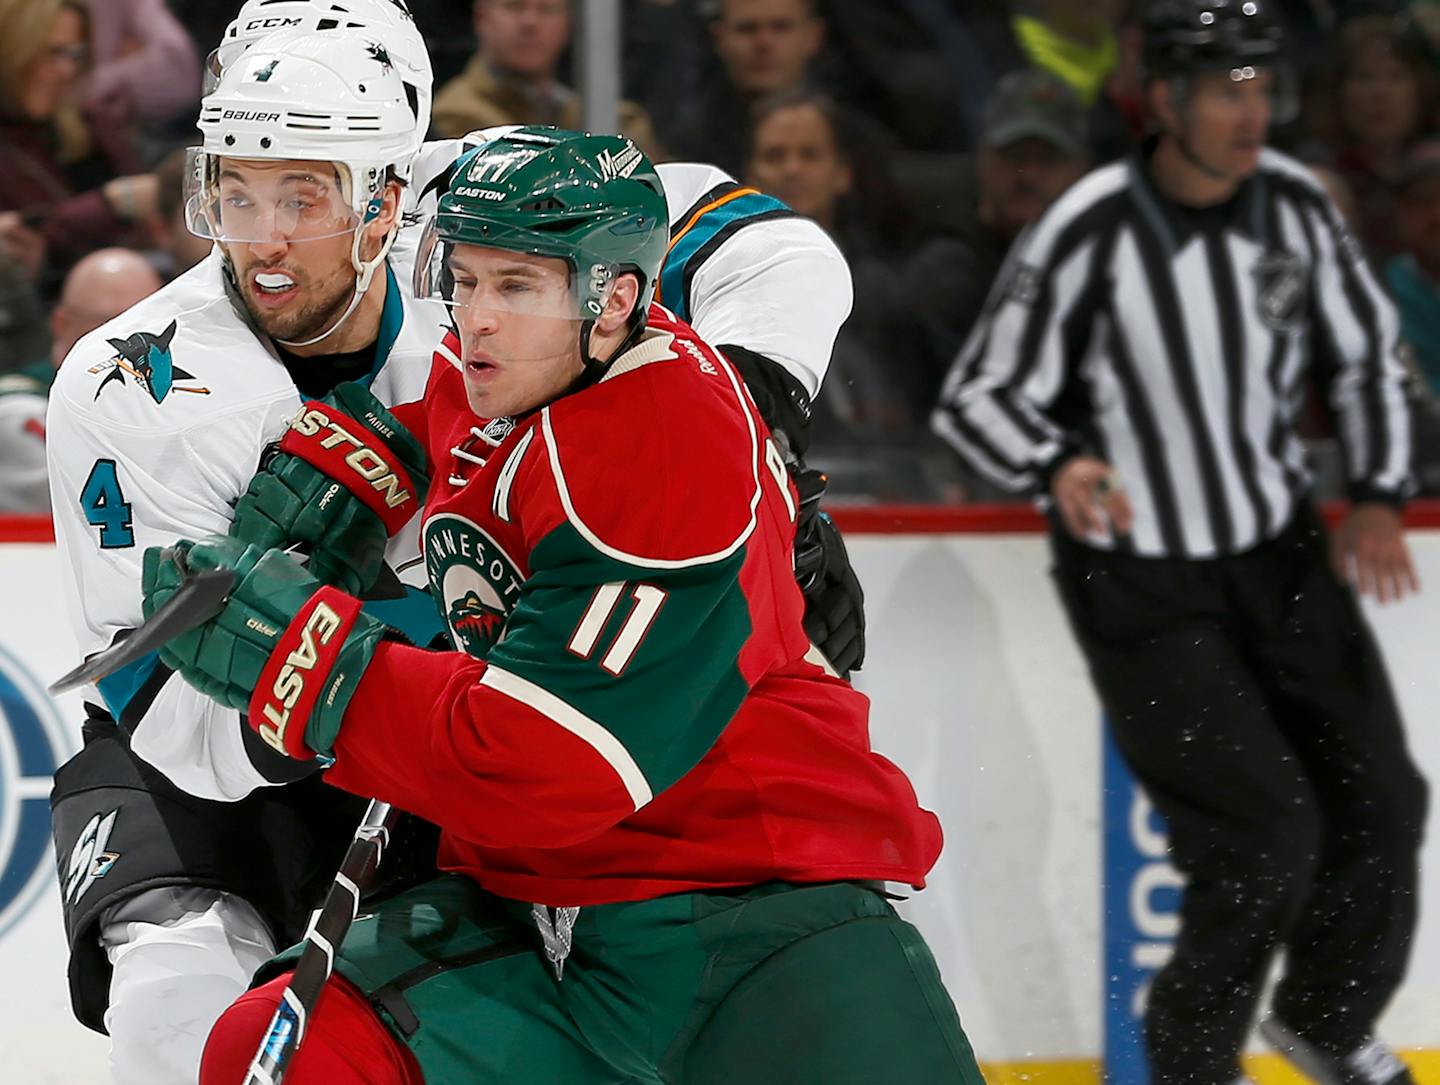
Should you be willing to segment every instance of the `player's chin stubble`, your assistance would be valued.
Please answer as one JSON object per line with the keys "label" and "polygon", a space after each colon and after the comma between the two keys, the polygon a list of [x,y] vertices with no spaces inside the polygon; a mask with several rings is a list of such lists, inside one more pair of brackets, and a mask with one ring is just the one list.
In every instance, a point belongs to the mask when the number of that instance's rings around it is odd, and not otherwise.
{"label": "player's chin stubble", "polygon": [[[246,304],[251,316],[264,332],[273,339],[296,341],[304,341],[328,331],[352,299],[353,277],[343,273],[318,284],[294,272],[299,287],[299,295],[293,303],[278,311],[263,310],[252,304]],[[246,296],[247,303],[252,299],[247,289]]]}

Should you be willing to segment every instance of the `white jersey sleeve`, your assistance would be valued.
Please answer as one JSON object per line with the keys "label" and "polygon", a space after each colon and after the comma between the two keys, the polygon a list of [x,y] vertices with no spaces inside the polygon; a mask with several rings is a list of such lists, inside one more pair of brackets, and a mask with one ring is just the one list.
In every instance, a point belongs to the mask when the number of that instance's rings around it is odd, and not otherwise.
{"label": "white jersey sleeve", "polygon": [[[63,363],[51,394],[46,426],[50,486],[66,604],[84,657],[109,646],[141,622],[141,566],[145,549],[227,530],[231,507],[258,465],[259,450],[281,432],[297,401],[289,376],[234,315],[219,278],[218,258],[213,257],[78,343]],[[193,690],[152,655],[97,684],[98,698],[132,738],[133,750],[193,795],[231,801],[266,783],[244,757],[238,714]]]}
{"label": "white jersey sleeve", "polygon": [[744,186],[716,167],[694,163],[669,163],[657,167],[666,196],[671,226],[670,250],[662,270],[657,300],[692,325],[705,341],[719,346],[738,345],[780,363],[813,397],[823,381],[839,330],[850,313],[854,293],[849,268],[837,246],[819,225],[794,213],[780,201]]}

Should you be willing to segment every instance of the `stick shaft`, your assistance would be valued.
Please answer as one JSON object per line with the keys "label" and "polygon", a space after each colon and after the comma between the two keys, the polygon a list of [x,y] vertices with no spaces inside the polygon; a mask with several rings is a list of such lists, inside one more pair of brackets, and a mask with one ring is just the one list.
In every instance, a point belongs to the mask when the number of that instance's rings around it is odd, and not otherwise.
{"label": "stick shaft", "polygon": [[244,1085],[281,1085],[289,1064],[300,1044],[325,984],[333,973],[335,952],[344,939],[358,911],[361,893],[379,864],[398,813],[388,803],[372,800],[343,860],[322,907],[312,917],[303,948],[280,1003],[248,1069]]}

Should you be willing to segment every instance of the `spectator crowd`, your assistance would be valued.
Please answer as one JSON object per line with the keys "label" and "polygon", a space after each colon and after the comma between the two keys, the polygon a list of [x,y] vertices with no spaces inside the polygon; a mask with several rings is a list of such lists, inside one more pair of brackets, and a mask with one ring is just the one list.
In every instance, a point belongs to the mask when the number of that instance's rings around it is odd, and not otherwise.
{"label": "spectator crowd", "polygon": [[[624,5],[620,127],[655,158],[711,161],[823,225],[852,266],[856,298],[816,407],[813,461],[830,473],[832,495],[850,501],[989,500],[996,495],[930,434],[929,421],[942,381],[979,315],[1015,238],[1085,171],[1139,148],[1149,133],[1139,41],[1146,0],[628,0]],[[75,339],[205,256],[209,246],[186,232],[182,204],[184,147],[194,142],[203,62],[234,13],[226,5],[187,0],[0,0],[0,384],[0,507],[14,512],[44,509],[44,491],[32,472],[43,447],[44,392],[51,374]],[[1284,17],[1302,105],[1295,119],[1272,131],[1272,143],[1310,164],[1332,195],[1399,309],[1410,363],[1421,485],[1440,490],[1440,0],[1283,0]],[[410,0],[436,69],[433,138],[506,122],[581,124],[574,68],[577,0]],[[1324,444],[1328,424],[1317,410],[1311,436]]]}

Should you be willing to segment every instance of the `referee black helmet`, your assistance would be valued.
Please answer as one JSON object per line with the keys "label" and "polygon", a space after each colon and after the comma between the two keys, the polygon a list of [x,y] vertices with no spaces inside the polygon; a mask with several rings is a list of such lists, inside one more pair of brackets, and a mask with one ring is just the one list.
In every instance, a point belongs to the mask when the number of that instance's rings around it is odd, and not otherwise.
{"label": "referee black helmet", "polygon": [[1299,107],[1298,81],[1287,55],[1284,28],[1274,13],[1273,0],[1153,0],[1146,12],[1143,31],[1142,64],[1147,80],[1180,80],[1215,72],[1228,72],[1236,82],[1255,78],[1259,72],[1271,72],[1272,122],[1282,125],[1294,119]]}
{"label": "referee black helmet", "polygon": [[1216,70],[1273,67],[1284,58],[1284,32],[1266,0],[1156,0],[1148,6],[1144,23],[1142,63],[1149,78],[1175,78]]}

